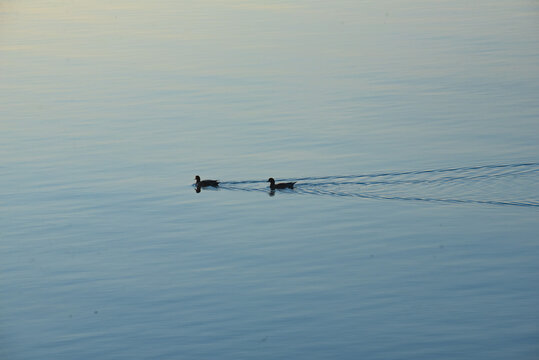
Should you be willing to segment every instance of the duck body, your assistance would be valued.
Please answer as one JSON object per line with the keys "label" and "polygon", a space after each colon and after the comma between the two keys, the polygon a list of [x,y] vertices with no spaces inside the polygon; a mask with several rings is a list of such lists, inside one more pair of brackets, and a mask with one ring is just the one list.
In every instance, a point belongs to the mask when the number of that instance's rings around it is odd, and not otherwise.
{"label": "duck body", "polygon": [[269,178],[267,182],[270,182],[270,188],[271,190],[280,189],[293,189],[296,182],[277,183],[276,184],[274,178]]}
{"label": "duck body", "polygon": [[199,175],[195,176],[196,184],[197,187],[210,187],[208,186],[214,187],[218,187],[219,185],[219,181],[217,180],[201,180],[199,176],[197,176]]}

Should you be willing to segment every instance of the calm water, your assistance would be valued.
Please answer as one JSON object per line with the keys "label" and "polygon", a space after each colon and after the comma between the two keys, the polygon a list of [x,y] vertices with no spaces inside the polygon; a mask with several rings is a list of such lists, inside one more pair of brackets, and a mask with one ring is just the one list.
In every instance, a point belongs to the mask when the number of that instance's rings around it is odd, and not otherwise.
{"label": "calm water", "polygon": [[[467,1],[204,1],[20,1],[0,1],[0,359],[538,359],[539,351],[539,4],[533,0]],[[194,192],[193,177],[221,179],[222,188]],[[269,192],[265,179],[297,181],[296,190]]]}

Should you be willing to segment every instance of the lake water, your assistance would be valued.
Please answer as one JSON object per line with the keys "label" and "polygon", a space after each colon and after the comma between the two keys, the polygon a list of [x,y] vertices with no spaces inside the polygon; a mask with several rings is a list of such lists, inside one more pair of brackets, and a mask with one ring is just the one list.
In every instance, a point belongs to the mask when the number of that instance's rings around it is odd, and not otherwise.
{"label": "lake water", "polygon": [[[539,3],[530,0],[462,1],[242,1],[238,0],[148,1],[19,1],[1,1],[0,7],[0,359],[483,359],[539,359]],[[297,182],[295,190],[269,192],[267,178]],[[195,191],[193,177],[222,180],[221,188]]]}

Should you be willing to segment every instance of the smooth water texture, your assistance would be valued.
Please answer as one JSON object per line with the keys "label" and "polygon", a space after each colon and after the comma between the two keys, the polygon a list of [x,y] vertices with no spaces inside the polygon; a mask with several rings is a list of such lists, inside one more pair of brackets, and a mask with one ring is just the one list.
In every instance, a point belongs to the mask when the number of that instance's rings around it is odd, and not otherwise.
{"label": "smooth water texture", "polygon": [[[0,1],[0,359],[483,359],[538,359],[539,351],[539,5],[533,1],[254,1],[20,1]],[[195,191],[193,176],[221,180],[221,187]],[[267,178],[297,182],[294,190],[269,191]]]}

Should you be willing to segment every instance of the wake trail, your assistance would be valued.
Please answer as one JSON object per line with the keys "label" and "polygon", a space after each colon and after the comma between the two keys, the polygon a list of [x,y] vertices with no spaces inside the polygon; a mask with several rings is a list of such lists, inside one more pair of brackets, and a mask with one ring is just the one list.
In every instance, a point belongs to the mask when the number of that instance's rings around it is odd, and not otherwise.
{"label": "wake trail", "polygon": [[[539,207],[539,162],[525,162],[512,164],[497,164],[422,170],[394,171],[351,175],[315,176],[277,179],[286,182],[297,182],[294,190],[285,192],[303,195],[311,195],[386,200],[412,201],[460,204],[492,205],[501,206]],[[219,184],[221,189],[234,191],[269,192],[267,180],[258,180],[223,181]]]}

